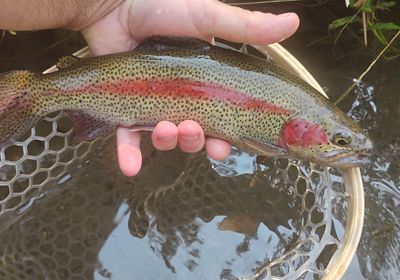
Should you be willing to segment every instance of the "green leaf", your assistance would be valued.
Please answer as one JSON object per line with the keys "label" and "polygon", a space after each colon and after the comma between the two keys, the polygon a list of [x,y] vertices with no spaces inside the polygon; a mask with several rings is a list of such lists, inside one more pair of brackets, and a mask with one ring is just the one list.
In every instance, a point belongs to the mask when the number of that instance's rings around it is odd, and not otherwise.
{"label": "green leaf", "polygon": [[328,27],[332,30],[335,29],[336,29],[352,22],[353,18],[353,16],[349,16],[347,17],[343,17],[335,20],[330,23]]}
{"label": "green leaf", "polygon": [[376,4],[376,9],[383,10],[390,10],[388,9],[396,5],[396,1],[378,1]]}
{"label": "green leaf", "polygon": [[365,12],[366,13],[370,13],[374,12],[374,7],[372,1],[373,0],[366,0],[361,7],[361,11]]}
{"label": "green leaf", "polygon": [[387,45],[388,43],[388,42],[385,37],[383,33],[379,30],[372,26],[370,26],[370,29],[374,35],[377,40],[383,45]]}
{"label": "green leaf", "polygon": [[377,23],[373,24],[373,28],[380,30],[400,30],[400,25],[398,25],[392,22],[379,22],[381,23]]}
{"label": "green leaf", "polygon": [[355,0],[350,0],[349,3],[349,7],[356,8],[356,9],[358,8],[353,5],[355,5],[357,1]]}

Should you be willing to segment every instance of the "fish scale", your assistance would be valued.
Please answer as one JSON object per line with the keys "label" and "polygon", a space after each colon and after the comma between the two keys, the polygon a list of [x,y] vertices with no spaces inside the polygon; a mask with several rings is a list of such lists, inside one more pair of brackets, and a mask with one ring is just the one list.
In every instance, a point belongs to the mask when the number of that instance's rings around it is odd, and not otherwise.
{"label": "fish scale", "polygon": [[[160,121],[167,120],[177,124],[187,119],[196,120],[203,128],[206,135],[223,139],[245,150],[271,156],[287,156],[329,165],[358,165],[365,162],[365,156],[373,148],[371,143],[360,127],[327,101],[313,88],[299,78],[260,58],[223,48],[217,47],[196,39],[186,38],[153,37],[142,43],[135,51],[85,59],[62,59],[59,64],[61,69],[55,73],[40,75],[25,71],[12,72],[0,78],[0,95],[5,96],[0,112],[0,143],[6,143],[22,134],[46,114],[59,110],[67,110],[74,114],[74,125],[79,133],[77,139],[88,140],[109,133],[117,126],[132,127],[153,126]],[[344,146],[334,142],[344,135],[352,141]]]}

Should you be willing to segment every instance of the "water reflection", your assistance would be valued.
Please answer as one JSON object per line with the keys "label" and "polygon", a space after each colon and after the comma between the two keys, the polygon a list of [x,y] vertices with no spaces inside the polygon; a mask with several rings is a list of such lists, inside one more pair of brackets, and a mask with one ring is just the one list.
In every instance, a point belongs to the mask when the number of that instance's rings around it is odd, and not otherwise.
{"label": "water reflection", "polygon": [[[357,96],[348,115],[360,122],[363,127],[367,128],[375,144],[375,154],[371,166],[362,170],[365,192],[365,220],[362,238],[357,252],[358,264],[354,263],[350,271],[356,271],[358,265],[363,277],[367,279],[399,279],[400,275],[400,170],[400,137],[397,129],[400,123],[398,118],[393,118],[397,108],[398,100],[395,96],[385,95],[374,96],[376,90],[371,85],[360,84],[356,90]],[[386,90],[391,90],[387,86]],[[349,279],[351,274],[347,274]]]}
{"label": "water reflection", "polygon": [[[257,262],[262,262],[263,258],[273,259],[288,247],[288,242],[294,242],[300,229],[299,220],[299,200],[294,203],[294,196],[288,196],[276,188],[266,185],[267,181],[261,180],[253,182],[250,175],[239,175],[235,177],[221,177],[203,156],[190,156],[183,171],[173,183],[148,194],[144,199],[138,196],[132,196],[129,202],[131,211],[128,223],[128,228],[133,236],[141,238],[145,236],[153,251],[163,259],[166,265],[171,271],[176,272],[175,265],[183,262],[188,270],[192,271],[203,262],[201,259],[205,257],[209,259],[215,256],[221,261],[208,263],[208,266],[223,267],[237,270],[241,265],[240,256],[246,256],[247,264],[255,270]],[[236,237],[229,241],[229,248],[225,248],[226,236]],[[213,246],[220,246],[218,252],[208,252]],[[227,234],[219,231],[230,231],[237,234]],[[251,271],[245,266],[239,269]],[[249,252],[251,247],[258,248]],[[211,236],[216,239],[213,243]]]}
{"label": "water reflection", "polygon": [[303,222],[299,210],[303,201],[292,192],[288,192],[282,182],[270,182],[265,178],[276,178],[278,169],[271,168],[258,172],[252,157],[247,155],[247,165],[235,169],[237,158],[245,156],[237,152],[230,159],[230,164],[226,164],[225,172],[230,169],[236,176],[225,177],[220,175],[220,168],[208,160],[204,154],[187,156],[179,152],[161,153],[149,150],[141,175],[134,178],[127,178],[119,174],[114,158],[114,145],[109,145],[107,149],[54,191],[47,193],[23,216],[0,234],[2,262],[0,269],[0,279],[41,279],[67,279],[73,275],[80,279],[126,279],[130,275],[136,275],[143,279],[231,279],[252,274],[260,265],[281,255],[289,248],[293,248],[297,244]]}

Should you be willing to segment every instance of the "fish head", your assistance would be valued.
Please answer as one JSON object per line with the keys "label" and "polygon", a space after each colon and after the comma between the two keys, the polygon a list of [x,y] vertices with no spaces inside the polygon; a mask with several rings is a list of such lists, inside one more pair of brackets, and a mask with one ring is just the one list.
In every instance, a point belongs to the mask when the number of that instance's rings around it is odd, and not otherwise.
{"label": "fish head", "polygon": [[373,147],[372,143],[365,131],[360,126],[338,109],[334,108],[331,110],[323,110],[316,112],[309,112],[291,119],[286,122],[283,126],[279,140],[279,145],[287,149],[289,154],[299,159],[313,162],[322,165],[334,167],[355,167],[365,165],[369,163]]}

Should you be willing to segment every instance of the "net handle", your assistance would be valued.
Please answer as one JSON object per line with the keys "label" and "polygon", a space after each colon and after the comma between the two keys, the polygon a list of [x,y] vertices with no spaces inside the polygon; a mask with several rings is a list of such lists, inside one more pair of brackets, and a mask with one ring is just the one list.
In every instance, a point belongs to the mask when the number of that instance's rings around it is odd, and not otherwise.
{"label": "net handle", "polygon": [[255,45],[251,45],[266,56],[271,58],[273,62],[286,70],[293,73],[297,75],[312,86],[324,96],[328,98],[327,94],[325,92],[319,84],[311,74],[306,69],[294,56],[278,43],[263,46]]}
{"label": "net handle", "polygon": [[345,170],[344,171],[344,181],[347,193],[349,195],[347,219],[345,231],[345,235],[340,248],[336,251],[329,263],[323,280],[335,280],[344,275],[355,254],[361,237],[364,219],[364,195],[363,184],[360,169],[358,168],[350,168]]}

